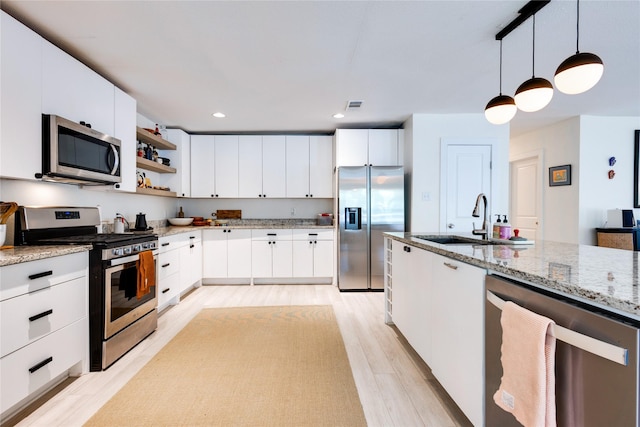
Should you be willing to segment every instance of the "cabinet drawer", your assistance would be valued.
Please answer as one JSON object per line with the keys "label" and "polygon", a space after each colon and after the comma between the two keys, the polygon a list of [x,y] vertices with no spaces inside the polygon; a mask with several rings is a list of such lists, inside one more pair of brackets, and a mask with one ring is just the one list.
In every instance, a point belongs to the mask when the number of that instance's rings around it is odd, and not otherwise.
{"label": "cabinet drawer", "polygon": [[179,251],[173,249],[172,251],[161,253],[158,256],[157,266],[158,274],[158,280],[162,280],[167,277],[171,275],[175,274],[179,272]]}
{"label": "cabinet drawer", "polygon": [[0,302],[0,357],[12,352],[40,338],[72,323],[86,316],[88,298],[87,293],[87,276],[64,282],[64,283]]}
{"label": "cabinet drawer", "polygon": [[189,239],[189,235],[185,233],[178,234],[159,238],[159,252],[160,254],[188,245]]}
{"label": "cabinet drawer", "polygon": [[7,410],[31,394],[35,392],[79,362],[84,361],[88,346],[88,320],[84,318],[0,359],[0,375],[2,379],[0,387],[0,412]]}
{"label": "cabinet drawer", "polygon": [[253,229],[252,232],[252,240],[275,240],[277,241],[282,240],[292,240],[292,229]]}
{"label": "cabinet drawer", "polygon": [[79,253],[29,262],[7,266],[0,268],[0,301],[11,298],[76,278],[88,275],[88,252],[81,252]]}
{"label": "cabinet drawer", "polygon": [[293,240],[307,240],[311,238],[314,240],[333,240],[333,229],[292,229],[292,236]]}
{"label": "cabinet drawer", "polygon": [[180,274],[172,274],[160,280],[157,285],[158,305],[159,310],[161,310],[167,302],[173,298],[181,292]]}

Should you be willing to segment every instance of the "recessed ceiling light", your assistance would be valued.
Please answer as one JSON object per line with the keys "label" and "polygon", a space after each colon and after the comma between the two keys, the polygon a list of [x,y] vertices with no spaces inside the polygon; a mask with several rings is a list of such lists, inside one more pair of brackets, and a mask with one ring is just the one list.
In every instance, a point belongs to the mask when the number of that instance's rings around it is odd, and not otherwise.
{"label": "recessed ceiling light", "polygon": [[227,116],[224,113],[220,112],[217,112],[213,113],[213,116],[217,118],[224,118]]}
{"label": "recessed ceiling light", "polygon": [[337,113],[333,115],[333,119],[334,118],[338,119],[346,117],[341,113]]}

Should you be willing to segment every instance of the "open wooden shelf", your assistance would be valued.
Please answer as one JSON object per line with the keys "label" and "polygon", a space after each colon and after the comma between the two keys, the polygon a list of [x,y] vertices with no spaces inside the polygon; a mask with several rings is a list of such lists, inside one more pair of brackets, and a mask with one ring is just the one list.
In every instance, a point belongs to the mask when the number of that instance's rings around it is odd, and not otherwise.
{"label": "open wooden shelf", "polygon": [[136,188],[136,193],[139,194],[152,195],[156,196],[173,197],[177,197],[177,193],[175,192],[163,190],[159,190],[151,188],[143,188],[140,187]]}
{"label": "open wooden shelf", "polygon": [[138,156],[136,159],[136,166],[143,169],[156,172],[163,173],[176,173],[176,169],[172,167],[161,164]]}
{"label": "open wooden shelf", "polygon": [[164,139],[163,138],[143,129],[144,128],[137,127],[137,139],[144,143],[149,144],[157,149],[166,150],[176,150],[178,146]]}

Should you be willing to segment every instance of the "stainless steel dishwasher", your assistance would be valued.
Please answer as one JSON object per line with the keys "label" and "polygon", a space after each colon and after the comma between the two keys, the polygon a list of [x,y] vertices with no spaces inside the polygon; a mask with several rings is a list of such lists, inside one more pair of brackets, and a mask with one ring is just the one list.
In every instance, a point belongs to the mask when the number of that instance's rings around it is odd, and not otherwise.
{"label": "stainless steel dishwasher", "polygon": [[499,387],[503,371],[500,360],[502,338],[500,301],[511,301],[529,310],[552,319],[560,327],[556,329],[556,401],[558,426],[617,426],[638,426],[638,404],[639,394],[638,365],[639,325],[617,316],[584,306],[574,301],[515,282],[491,275],[486,278],[487,299],[485,303],[485,373],[486,377],[485,400],[485,426],[520,426],[512,415],[504,411],[493,402],[493,395]]}

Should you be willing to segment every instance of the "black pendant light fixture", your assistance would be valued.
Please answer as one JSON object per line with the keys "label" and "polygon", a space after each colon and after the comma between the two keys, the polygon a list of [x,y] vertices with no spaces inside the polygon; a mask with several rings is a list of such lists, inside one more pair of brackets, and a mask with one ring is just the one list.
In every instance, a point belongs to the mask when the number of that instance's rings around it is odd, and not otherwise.
{"label": "black pendant light fixture", "polygon": [[579,52],[579,0],[577,0],[576,27],[576,53],[565,60],[561,63],[556,71],[554,79],[555,84],[558,90],[566,94],[577,94],[585,92],[597,84],[603,74],[604,68],[603,62],[597,55],[590,53],[583,53]]}
{"label": "black pendant light fixture", "polygon": [[499,95],[490,100],[485,109],[485,117],[490,123],[498,125],[508,123],[515,115],[517,111],[517,107],[513,98],[510,96],[502,94],[502,39],[500,39],[500,66],[499,89]]}
{"label": "black pendant light fixture", "polygon": [[533,38],[532,61],[532,78],[521,84],[516,91],[515,96],[515,103],[520,110],[527,112],[533,112],[538,111],[545,107],[551,100],[553,96],[553,86],[548,80],[539,77],[535,77],[535,12],[533,15]]}

